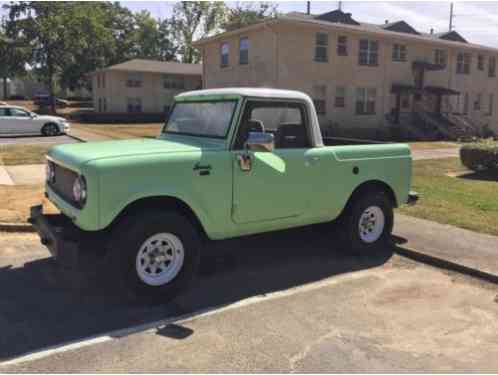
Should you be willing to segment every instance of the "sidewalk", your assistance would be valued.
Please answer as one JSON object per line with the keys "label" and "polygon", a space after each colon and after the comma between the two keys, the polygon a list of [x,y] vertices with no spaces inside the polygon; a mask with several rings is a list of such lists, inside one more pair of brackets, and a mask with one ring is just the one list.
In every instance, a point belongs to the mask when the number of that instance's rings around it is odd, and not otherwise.
{"label": "sidewalk", "polygon": [[412,249],[418,253],[428,256],[436,258],[462,266],[490,274],[498,276],[498,237],[490,235],[478,233],[448,225],[441,224],[434,222],[398,214],[395,217],[394,235],[399,237],[406,242],[399,245],[402,248]]}
{"label": "sidewalk", "polygon": [[412,151],[412,156],[413,160],[437,159],[455,157],[459,157],[459,148],[446,148],[442,149],[437,149],[415,150]]}
{"label": "sidewalk", "polygon": [[14,183],[11,178],[7,171],[3,165],[0,165],[0,185],[14,185]]}

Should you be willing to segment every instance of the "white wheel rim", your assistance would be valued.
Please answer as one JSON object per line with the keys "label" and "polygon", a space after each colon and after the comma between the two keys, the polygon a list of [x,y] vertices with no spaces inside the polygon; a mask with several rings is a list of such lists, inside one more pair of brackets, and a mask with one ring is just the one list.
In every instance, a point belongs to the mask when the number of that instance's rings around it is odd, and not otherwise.
{"label": "white wheel rim", "polygon": [[382,209],[377,206],[370,206],[364,210],[360,218],[359,223],[359,235],[362,241],[368,243],[372,243],[378,240],[381,236],[384,230],[385,222],[385,217]]}
{"label": "white wheel rim", "polygon": [[146,284],[152,286],[160,286],[168,283],[174,279],[178,274],[182,267],[184,262],[184,249],[181,240],[173,234],[169,233],[160,233],[150,237],[143,243],[138,252],[136,258],[136,270],[139,277]]}

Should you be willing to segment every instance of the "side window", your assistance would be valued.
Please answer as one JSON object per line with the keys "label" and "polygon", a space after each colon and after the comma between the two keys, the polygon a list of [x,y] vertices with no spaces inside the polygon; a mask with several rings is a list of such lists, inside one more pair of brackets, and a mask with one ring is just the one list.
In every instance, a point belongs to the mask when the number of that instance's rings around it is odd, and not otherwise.
{"label": "side window", "polygon": [[281,102],[277,101],[259,102],[255,101],[253,102],[248,102],[241,120],[235,145],[235,149],[242,149],[249,136],[249,132],[264,132],[273,134],[275,138],[275,149],[283,149],[306,148],[311,146],[307,129],[307,123],[306,110],[304,104],[291,102]]}
{"label": "side window", "polygon": [[9,112],[8,108],[0,108],[0,117],[6,117],[10,115]]}
{"label": "side window", "polygon": [[10,110],[10,114],[11,116],[20,117],[28,117],[30,116],[28,112],[15,108],[11,108]]}

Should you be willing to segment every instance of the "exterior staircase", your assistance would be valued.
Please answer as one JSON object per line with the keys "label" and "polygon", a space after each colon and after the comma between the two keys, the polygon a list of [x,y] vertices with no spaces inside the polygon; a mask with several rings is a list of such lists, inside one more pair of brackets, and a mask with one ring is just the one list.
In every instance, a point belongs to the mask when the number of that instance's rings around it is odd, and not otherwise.
{"label": "exterior staircase", "polygon": [[399,123],[395,125],[393,115],[386,115],[386,120],[389,127],[394,138],[409,140],[422,140],[426,141],[435,140],[452,140],[471,139],[480,135],[480,127],[465,116],[454,113],[451,107],[448,113],[435,113],[422,103],[415,107],[413,112],[405,113],[400,113]]}

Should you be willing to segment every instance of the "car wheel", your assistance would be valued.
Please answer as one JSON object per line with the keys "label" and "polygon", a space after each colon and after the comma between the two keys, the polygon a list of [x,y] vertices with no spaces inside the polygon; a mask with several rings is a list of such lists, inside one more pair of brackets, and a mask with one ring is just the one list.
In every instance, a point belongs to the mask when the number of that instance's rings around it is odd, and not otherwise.
{"label": "car wheel", "polygon": [[338,229],[341,235],[343,248],[350,253],[357,255],[365,255],[374,254],[388,249],[391,245],[391,236],[393,225],[393,204],[385,192],[376,190],[366,192],[351,202],[339,223],[340,227]]}
{"label": "car wheel", "polygon": [[186,289],[196,275],[200,258],[200,240],[196,229],[189,220],[180,214],[172,212],[159,212],[140,215],[133,215],[125,219],[114,231],[114,235],[117,239],[111,246],[111,264],[115,266],[115,272],[119,283],[128,298],[134,301],[156,304],[166,303],[174,298]]}
{"label": "car wheel", "polygon": [[42,129],[42,134],[45,136],[56,136],[60,133],[59,128],[56,124],[50,123],[46,124],[45,124]]}

